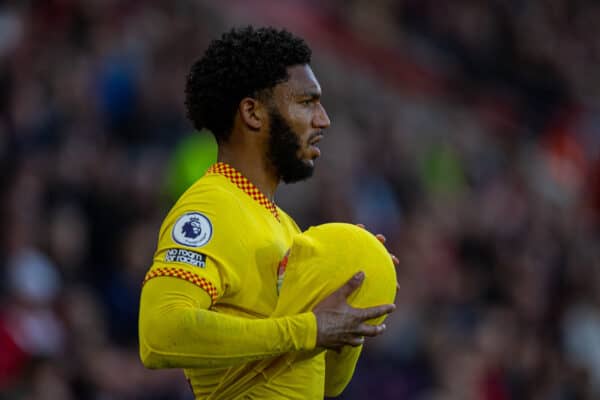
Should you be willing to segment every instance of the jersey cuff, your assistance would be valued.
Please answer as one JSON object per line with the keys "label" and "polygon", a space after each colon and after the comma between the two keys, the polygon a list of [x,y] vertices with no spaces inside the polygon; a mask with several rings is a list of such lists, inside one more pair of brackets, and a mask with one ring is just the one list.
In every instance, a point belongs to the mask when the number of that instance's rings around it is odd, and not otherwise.
{"label": "jersey cuff", "polygon": [[299,315],[299,317],[302,317],[305,321],[307,327],[304,341],[303,346],[305,350],[311,350],[315,349],[316,345],[317,335],[317,323],[315,314],[312,312],[307,312]]}

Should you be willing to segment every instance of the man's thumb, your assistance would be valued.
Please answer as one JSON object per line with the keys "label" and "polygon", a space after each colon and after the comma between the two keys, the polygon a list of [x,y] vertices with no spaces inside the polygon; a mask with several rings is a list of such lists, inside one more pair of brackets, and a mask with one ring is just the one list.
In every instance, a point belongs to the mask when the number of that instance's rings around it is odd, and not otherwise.
{"label": "man's thumb", "polygon": [[364,279],[365,275],[363,271],[360,271],[354,275],[346,284],[340,288],[340,293],[346,298],[350,296],[355,290],[359,288],[362,283]]}

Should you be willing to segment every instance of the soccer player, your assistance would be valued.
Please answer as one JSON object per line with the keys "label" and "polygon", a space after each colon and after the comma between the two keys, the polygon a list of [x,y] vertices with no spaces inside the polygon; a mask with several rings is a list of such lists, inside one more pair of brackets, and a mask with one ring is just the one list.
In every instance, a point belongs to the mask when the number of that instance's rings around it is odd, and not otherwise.
{"label": "soccer player", "polygon": [[[364,322],[391,312],[395,306],[388,304],[362,309],[349,308],[344,297],[361,284],[360,273],[310,311],[288,316],[271,317],[278,301],[277,282],[278,266],[299,229],[292,219],[273,202],[278,183],[304,180],[312,175],[315,159],[321,154],[317,146],[330,122],[320,101],[321,88],[310,66],[311,52],[303,40],[284,30],[246,28],[232,30],[210,44],[204,55],[191,68],[186,87],[186,103],[189,116],[197,129],[209,129],[215,136],[218,146],[218,162],[182,195],[167,215],[161,227],[153,263],[145,278],[141,296],[139,322],[140,355],[144,365],[150,368],[183,368],[197,398],[221,398],[222,382],[225,376],[246,367],[249,362],[298,351],[308,351],[318,348],[338,350],[344,346],[360,346],[366,336],[375,336],[383,333],[384,325],[371,325]],[[301,386],[303,377],[298,377],[297,384]]]}

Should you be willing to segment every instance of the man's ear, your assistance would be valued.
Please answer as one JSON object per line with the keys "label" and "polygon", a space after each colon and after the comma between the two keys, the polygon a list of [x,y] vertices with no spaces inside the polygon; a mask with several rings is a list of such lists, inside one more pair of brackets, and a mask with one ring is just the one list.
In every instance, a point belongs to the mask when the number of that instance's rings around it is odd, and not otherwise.
{"label": "man's ear", "polygon": [[246,97],[241,100],[239,106],[239,110],[242,121],[251,129],[258,130],[262,127],[265,122],[266,114],[266,110],[263,104],[258,100],[250,97]]}

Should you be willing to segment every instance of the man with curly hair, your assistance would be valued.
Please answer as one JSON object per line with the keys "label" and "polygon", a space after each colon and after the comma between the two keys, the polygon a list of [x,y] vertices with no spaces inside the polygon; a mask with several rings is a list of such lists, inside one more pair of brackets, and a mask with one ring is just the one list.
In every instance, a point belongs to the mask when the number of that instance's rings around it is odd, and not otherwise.
{"label": "man with curly hair", "polygon": [[[311,51],[303,40],[284,30],[246,27],[229,31],[211,43],[202,58],[194,63],[187,80],[186,103],[189,117],[197,129],[209,129],[218,142],[218,162],[180,197],[163,222],[153,263],[145,278],[141,298],[139,327],[141,360],[148,368],[183,368],[197,398],[221,399],[234,382],[249,398],[253,398],[245,385],[256,385],[256,377],[263,372],[255,368],[256,362],[293,352],[317,350],[338,351],[345,346],[361,346],[365,336],[380,335],[386,326],[365,324],[367,320],[385,315],[394,309],[391,304],[361,309],[349,307],[345,299],[359,287],[365,275],[359,273],[309,311],[295,315],[271,317],[278,301],[277,280],[282,261],[299,229],[293,220],[274,203],[274,194],[280,182],[295,182],[311,176],[320,151],[317,146],[330,122],[321,100],[321,88],[310,66]],[[265,376],[261,398],[310,398],[323,396],[325,367],[317,365],[317,369],[294,377],[283,387],[270,388]]]}

